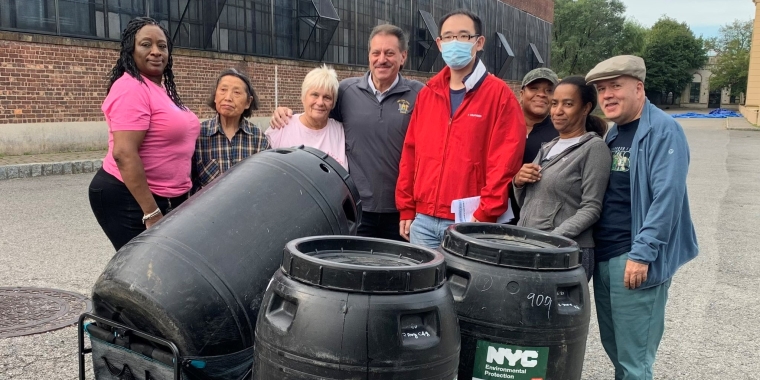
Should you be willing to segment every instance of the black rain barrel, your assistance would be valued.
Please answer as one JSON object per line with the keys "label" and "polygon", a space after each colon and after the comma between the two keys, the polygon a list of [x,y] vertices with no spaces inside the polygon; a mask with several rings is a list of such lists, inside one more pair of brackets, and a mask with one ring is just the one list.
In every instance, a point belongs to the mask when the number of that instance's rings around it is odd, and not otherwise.
{"label": "black rain barrel", "polygon": [[479,223],[464,223],[448,227],[440,248],[447,261],[447,281],[452,292],[462,334],[459,380],[481,379],[550,380],[579,380],[581,376],[590,318],[589,290],[584,270],[581,266],[579,248],[574,241],[560,236],[531,229],[499,224]]}
{"label": "black rain barrel", "polygon": [[256,319],[267,284],[280,265],[283,248],[288,241],[305,236],[354,234],[361,216],[360,197],[345,169],[326,154],[313,148],[291,148],[265,151],[243,160],[149,229],[132,240],[116,253],[94,286],[92,298],[95,314],[174,342],[183,356],[209,356],[230,354],[253,346]]}
{"label": "black rain barrel", "polygon": [[454,380],[457,374],[460,337],[450,291],[445,284],[445,265],[443,255],[436,251],[390,240],[356,237],[325,236],[298,239],[289,243],[284,251],[281,269],[274,276],[262,304],[256,328],[254,379],[263,380],[374,379]]}

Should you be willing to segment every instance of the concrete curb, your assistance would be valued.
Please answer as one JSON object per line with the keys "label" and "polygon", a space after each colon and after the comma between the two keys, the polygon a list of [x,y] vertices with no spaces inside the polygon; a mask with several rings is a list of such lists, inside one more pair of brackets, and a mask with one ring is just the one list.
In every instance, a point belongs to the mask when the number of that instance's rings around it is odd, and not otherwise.
{"label": "concrete curb", "polygon": [[58,175],[92,173],[98,170],[102,167],[103,159],[97,159],[93,160],[85,160],[24,164],[0,166],[0,181],[13,179],[38,177]]}
{"label": "concrete curb", "polygon": [[[726,118],[726,124],[725,128],[728,130],[749,131],[756,131],[760,132],[760,127],[756,127],[749,123],[746,119],[742,118]],[[732,121],[733,119],[738,119]]]}

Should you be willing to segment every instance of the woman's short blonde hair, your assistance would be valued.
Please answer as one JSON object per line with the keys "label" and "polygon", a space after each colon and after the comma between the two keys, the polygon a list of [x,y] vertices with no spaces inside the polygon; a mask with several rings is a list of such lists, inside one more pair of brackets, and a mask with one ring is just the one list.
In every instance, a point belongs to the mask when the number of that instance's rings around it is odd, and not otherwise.
{"label": "woman's short blonde hair", "polygon": [[339,83],[336,71],[324,64],[323,65],[312,70],[305,76],[302,86],[301,96],[303,99],[309,90],[318,89],[326,90],[330,91],[333,96],[333,102],[337,102]]}

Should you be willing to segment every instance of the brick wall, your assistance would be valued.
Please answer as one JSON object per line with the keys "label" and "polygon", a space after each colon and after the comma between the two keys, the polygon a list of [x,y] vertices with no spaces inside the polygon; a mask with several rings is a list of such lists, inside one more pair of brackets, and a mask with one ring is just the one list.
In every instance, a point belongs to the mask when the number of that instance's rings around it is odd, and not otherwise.
{"label": "brick wall", "polygon": [[554,0],[500,0],[503,2],[514,7],[522,10],[539,18],[548,22],[553,23],[554,17]]}
{"label": "brick wall", "polygon": [[[25,123],[103,121],[100,106],[105,96],[106,76],[118,57],[118,44],[114,42],[98,41],[20,33],[0,32],[0,124]],[[203,119],[214,113],[204,104],[211,91],[217,75],[225,68],[233,67],[243,70],[250,76],[261,101],[261,109],[253,116],[269,116],[275,107],[275,65],[277,69],[279,105],[300,109],[300,87],[306,73],[319,64],[315,62],[304,62],[209,52],[176,49],[173,55],[176,81],[179,93],[186,105]],[[340,78],[362,75],[366,71],[365,67],[335,66]],[[412,72],[401,73],[406,76],[425,82],[432,74]],[[519,83],[509,83],[513,90],[518,89]]]}

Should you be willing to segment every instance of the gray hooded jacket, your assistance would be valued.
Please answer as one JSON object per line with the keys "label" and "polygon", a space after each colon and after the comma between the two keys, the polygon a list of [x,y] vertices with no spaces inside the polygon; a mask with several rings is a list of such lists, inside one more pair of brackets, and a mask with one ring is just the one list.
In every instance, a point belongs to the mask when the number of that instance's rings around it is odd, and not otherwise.
{"label": "gray hooded jacket", "polygon": [[544,163],[544,158],[560,138],[556,138],[542,147],[533,163],[541,166],[541,179],[537,182],[525,185],[521,188],[514,187],[516,200],[521,207],[521,218],[517,225],[554,233],[575,240],[581,248],[593,248],[592,226],[600,217],[603,198],[607,187],[611,168],[611,154],[603,139],[593,132],[587,132],[579,142]]}

